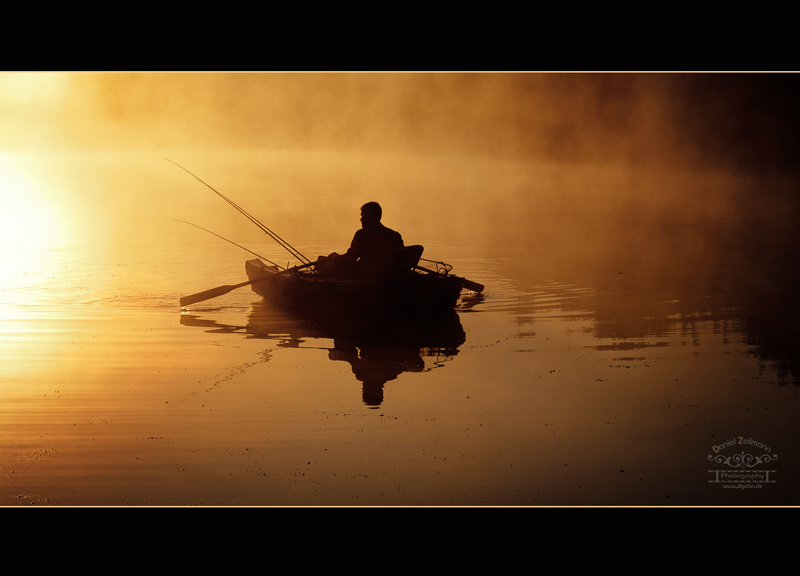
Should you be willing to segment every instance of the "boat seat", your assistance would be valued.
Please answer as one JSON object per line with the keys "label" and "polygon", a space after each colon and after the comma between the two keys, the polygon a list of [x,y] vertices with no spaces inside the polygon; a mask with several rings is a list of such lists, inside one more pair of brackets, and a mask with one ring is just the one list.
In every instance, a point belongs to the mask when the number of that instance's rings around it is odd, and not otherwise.
{"label": "boat seat", "polygon": [[401,263],[399,267],[392,273],[392,278],[404,278],[410,274],[418,264],[424,250],[424,247],[420,245],[411,245],[403,248],[398,259]]}

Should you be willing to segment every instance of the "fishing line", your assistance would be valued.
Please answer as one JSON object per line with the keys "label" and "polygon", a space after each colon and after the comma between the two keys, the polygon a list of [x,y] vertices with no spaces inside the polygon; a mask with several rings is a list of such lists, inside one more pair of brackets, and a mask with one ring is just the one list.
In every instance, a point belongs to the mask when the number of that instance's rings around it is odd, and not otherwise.
{"label": "fishing line", "polygon": [[175,219],[176,221],[188,224],[196,227],[207,232],[216,236],[242,249],[275,266],[279,268],[283,268],[283,267],[252,251],[234,242],[200,226],[186,221]]}
{"label": "fishing line", "polygon": [[280,237],[247,212],[242,208],[187,169],[173,161],[165,158],[165,160],[171,162],[191,175],[222,198],[260,228],[264,232],[290,253],[294,257],[304,263],[311,264],[311,261]]}
{"label": "fishing line", "polygon": [[187,169],[171,160],[165,159],[187,172],[222,198],[246,217],[285,249],[293,256],[304,262],[310,263],[310,261],[298,251],[259,221],[254,217],[248,213],[242,208]]}

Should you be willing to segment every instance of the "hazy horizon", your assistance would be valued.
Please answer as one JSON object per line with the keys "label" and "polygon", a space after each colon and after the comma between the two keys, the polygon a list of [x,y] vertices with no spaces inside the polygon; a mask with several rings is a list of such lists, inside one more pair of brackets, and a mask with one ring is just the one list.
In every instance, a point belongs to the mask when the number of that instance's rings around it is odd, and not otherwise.
{"label": "hazy horizon", "polygon": [[681,168],[793,172],[800,114],[796,110],[798,80],[794,74],[538,73],[118,73],[79,72],[11,73],[0,73],[0,150],[10,152],[156,150],[183,148],[204,149],[318,149],[447,155],[477,155],[538,161],[601,162]]}

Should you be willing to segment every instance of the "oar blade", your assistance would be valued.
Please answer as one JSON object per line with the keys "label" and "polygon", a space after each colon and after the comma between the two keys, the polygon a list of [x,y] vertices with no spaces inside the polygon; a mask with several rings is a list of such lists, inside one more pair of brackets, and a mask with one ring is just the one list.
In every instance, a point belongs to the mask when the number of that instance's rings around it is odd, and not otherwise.
{"label": "oar blade", "polygon": [[195,294],[184,297],[180,299],[180,305],[184,307],[220,296],[228,293],[233,290],[236,286],[226,285],[211,289]]}
{"label": "oar blade", "polygon": [[[224,295],[236,289],[258,282],[269,279],[270,275],[263,277],[233,285],[224,285],[192,295],[181,298],[180,303],[182,307]],[[282,271],[287,273],[293,269]],[[308,266],[309,265],[295,267],[300,268]]]}
{"label": "oar blade", "polygon": [[471,281],[467,279],[463,279],[463,283],[462,287],[480,294],[484,289],[484,285]]}

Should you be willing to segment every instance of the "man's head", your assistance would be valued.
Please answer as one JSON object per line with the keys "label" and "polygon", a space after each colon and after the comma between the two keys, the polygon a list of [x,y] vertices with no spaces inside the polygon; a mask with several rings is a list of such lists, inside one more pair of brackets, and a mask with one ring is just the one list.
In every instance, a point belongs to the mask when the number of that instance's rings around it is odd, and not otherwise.
{"label": "man's head", "polygon": [[368,202],[361,207],[361,219],[362,227],[367,228],[381,222],[382,212],[381,206],[376,202]]}

